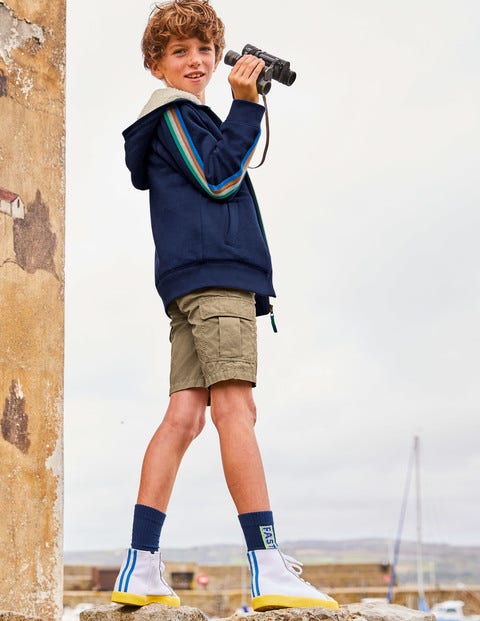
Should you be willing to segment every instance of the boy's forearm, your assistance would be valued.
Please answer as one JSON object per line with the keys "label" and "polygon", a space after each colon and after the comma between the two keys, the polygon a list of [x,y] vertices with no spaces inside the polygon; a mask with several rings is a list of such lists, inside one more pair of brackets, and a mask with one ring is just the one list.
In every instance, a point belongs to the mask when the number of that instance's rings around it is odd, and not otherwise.
{"label": "boy's forearm", "polygon": [[258,103],[239,99],[233,99],[230,110],[225,120],[220,129],[231,123],[236,123],[249,126],[254,127],[260,131],[261,127],[261,122],[265,112],[264,106]]}
{"label": "boy's forearm", "polygon": [[191,175],[200,188],[213,198],[223,200],[232,196],[238,191],[251,159],[261,132],[261,122],[265,109],[258,104],[241,100],[233,100],[229,116],[220,127],[218,136],[214,135],[206,129],[204,124],[196,111],[189,106],[175,107],[168,110],[165,116],[166,130],[164,137],[174,141],[168,147],[173,150],[173,154],[178,164],[186,174]]}

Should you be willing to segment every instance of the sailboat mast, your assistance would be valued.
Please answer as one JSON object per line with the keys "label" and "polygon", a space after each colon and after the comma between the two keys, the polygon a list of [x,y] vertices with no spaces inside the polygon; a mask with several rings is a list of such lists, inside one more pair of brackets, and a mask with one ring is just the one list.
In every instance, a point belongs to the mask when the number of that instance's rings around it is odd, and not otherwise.
{"label": "sailboat mast", "polygon": [[426,610],[424,587],[423,563],[422,548],[422,515],[421,492],[420,469],[420,441],[418,436],[415,436],[414,441],[415,464],[416,486],[416,524],[417,536],[416,549],[417,571],[417,584],[419,604],[419,610]]}
{"label": "sailboat mast", "polygon": [[415,445],[411,451],[408,464],[407,473],[401,509],[397,533],[395,541],[394,550],[387,595],[387,602],[392,604],[393,594],[396,578],[396,573],[400,550],[402,532],[404,523],[408,500],[411,483],[412,472],[414,468],[415,460]]}

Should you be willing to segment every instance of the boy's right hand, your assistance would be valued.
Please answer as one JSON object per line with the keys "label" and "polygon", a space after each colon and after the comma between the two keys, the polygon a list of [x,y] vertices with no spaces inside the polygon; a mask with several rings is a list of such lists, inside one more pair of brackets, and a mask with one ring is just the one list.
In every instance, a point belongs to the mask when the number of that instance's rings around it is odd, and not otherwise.
{"label": "boy's right hand", "polygon": [[243,55],[236,63],[230,72],[228,80],[232,89],[234,98],[253,102],[257,103],[259,99],[257,88],[257,80],[262,70],[265,66],[265,62],[253,55]]}

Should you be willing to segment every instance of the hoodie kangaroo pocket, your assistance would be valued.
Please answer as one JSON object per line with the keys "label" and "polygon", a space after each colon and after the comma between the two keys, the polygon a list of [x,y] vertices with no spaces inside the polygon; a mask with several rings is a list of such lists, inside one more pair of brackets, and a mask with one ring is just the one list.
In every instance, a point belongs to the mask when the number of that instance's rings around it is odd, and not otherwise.
{"label": "hoodie kangaroo pocket", "polygon": [[226,204],[226,208],[225,239],[225,243],[230,246],[238,246],[239,218],[238,214],[239,204],[235,202],[231,202]]}

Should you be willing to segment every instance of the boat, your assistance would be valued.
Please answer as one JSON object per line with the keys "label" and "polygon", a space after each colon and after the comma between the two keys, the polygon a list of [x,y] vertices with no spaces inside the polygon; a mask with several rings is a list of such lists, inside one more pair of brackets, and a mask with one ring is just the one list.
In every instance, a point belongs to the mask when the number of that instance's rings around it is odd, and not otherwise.
{"label": "boat", "polygon": [[435,614],[436,621],[480,621],[480,614],[475,614],[465,615],[463,609],[464,605],[464,601],[460,600],[447,600],[435,604],[430,611]]}
{"label": "boat", "polygon": [[435,604],[430,611],[435,614],[436,621],[464,621],[465,617],[463,610],[464,602],[460,600],[448,600]]}

